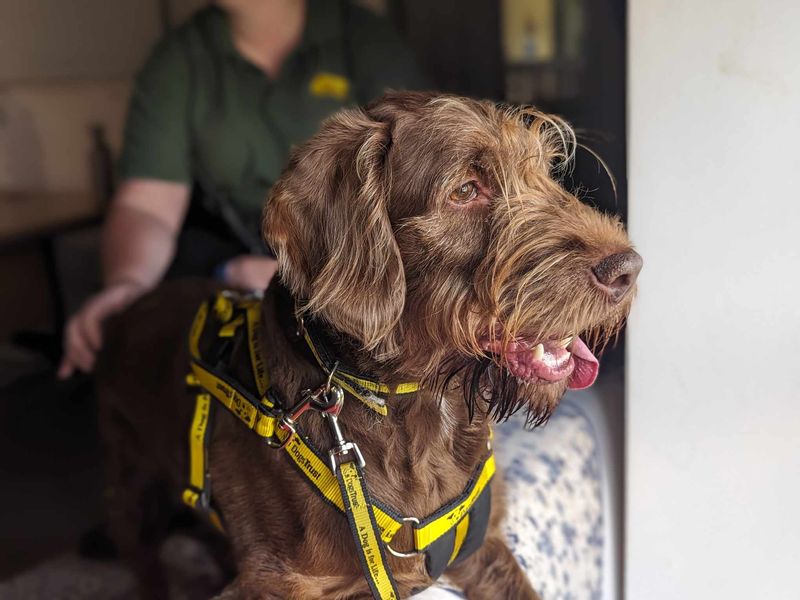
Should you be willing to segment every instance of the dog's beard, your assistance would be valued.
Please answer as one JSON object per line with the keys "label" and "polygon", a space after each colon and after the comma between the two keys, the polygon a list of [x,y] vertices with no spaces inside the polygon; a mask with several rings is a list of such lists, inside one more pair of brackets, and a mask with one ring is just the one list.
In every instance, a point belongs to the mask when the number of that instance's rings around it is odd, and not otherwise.
{"label": "dog's beard", "polygon": [[461,393],[468,410],[470,423],[479,409],[495,422],[501,422],[524,410],[526,428],[532,429],[547,422],[566,389],[566,382],[546,384],[542,383],[525,383],[514,376],[506,369],[500,366],[489,356],[464,360],[462,356],[446,360],[434,377],[431,386],[440,398],[444,398],[445,394]]}

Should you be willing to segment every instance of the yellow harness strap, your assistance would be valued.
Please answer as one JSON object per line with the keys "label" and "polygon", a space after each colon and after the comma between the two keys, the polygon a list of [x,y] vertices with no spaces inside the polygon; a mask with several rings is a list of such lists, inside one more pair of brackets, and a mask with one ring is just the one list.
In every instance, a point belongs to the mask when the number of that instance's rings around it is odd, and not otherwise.
{"label": "yellow harness strap", "polygon": [[460,498],[450,503],[414,527],[415,548],[419,551],[426,549],[463,520],[491,480],[496,470],[494,457],[491,453],[478,468],[477,476],[473,478]]}
{"label": "yellow harness strap", "polygon": [[[212,523],[222,530],[221,518],[210,505],[208,449],[215,399],[255,433],[286,453],[291,463],[325,501],[347,516],[367,581],[375,599],[395,599],[399,597],[386,560],[385,547],[398,556],[425,554],[429,574],[435,579],[447,566],[471,553],[481,544],[488,522],[490,498],[488,485],[495,471],[494,453],[489,451],[461,495],[425,519],[404,518],[396,511],[370,498],[362,470],[363,462],[359,452],[350,452],[348,461],[332,450],[330,464],[295,424],[293,432],[281,426],[285,413],[270,388],[259,335],[261,307],[258,299],[236,297],[223,292],[199,307],[190,331],[189,346],[192,362],[187,384],[200,390],[196,395],[195,409],[189,433],[190,483],[183,495],[184,502],[190,506],[206,511]],[[257,396],[204,359],[204,340],[230,340],[242,332],[246,331],[248,350]],[[352,389],[358,389],[360,393],[389,393],[387,386],[350,374],[336,371],[330,378],[335,383],[359,397]],[[388,545],[406,522],[413,527],[414,549],[407,553],[397,553]],[[306,331],[306,341],[323,369],[330,376],[327,358],[318,353],[320,348]],[[394,393],[409,393],[416,384],[401,384]],[[368,399],[360,398],[365,404],[375,410]]]}
{"label": "yellow harness strap", "polygon": [[191,426],[189,432],[190,465],[189,476],[189,487],[184,490],[182,497],[183,502],[193,508],[206,512],[210,521],[218,530],[223,531],[223,526],[219,514],[210,504],[209,476],[207,451],[210,432],[210,424],[213,412],[213,407],[211,403],[211,396],[202,392],[196,395],[196,402]]}
{"label": "yellow harness strap", "polygon": [[[384,399],[376,395],[393,393],[399,395],[414,393],[418,391],[420,387],[418,382],[404,382],[391,387],[385,384],[353,374],[340,365],[333,374],[331,380],[358,399],[366,406],[372,410],[384,416],[388,413]],[[330,375],[335,361],[330,358],[324,346],[314,335],[305,322],[301,321],[305,341],[320,367],[326,375]]]}
{"label": "yellow harness strap", "polygon": [[383,543],[379,536],[379,527],[374,516],[372,505],[362,472],[356,460],[350,460],[340,464],[337,469],[338,481],[345,507],[345,511],[352,534],[359,552],[359,558],[368,583],[375,599],[398,600],[399,596],[396,585],[389,568]]}

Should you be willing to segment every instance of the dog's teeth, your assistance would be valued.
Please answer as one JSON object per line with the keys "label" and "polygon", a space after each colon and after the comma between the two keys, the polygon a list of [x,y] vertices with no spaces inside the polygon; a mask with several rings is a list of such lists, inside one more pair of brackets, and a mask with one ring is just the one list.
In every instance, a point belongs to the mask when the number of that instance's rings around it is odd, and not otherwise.
{"label": "dog's teeth", "polygon": [[532,354],[533,360],[541,360],[544,355],[544,347],[542,343],[538,343],[532,350]]}
{"label": "dog's teeth", "polygon": [[566,348],[572,341],[574,337],[575,336],[568,336],[559,342],[559,345],[564,348]]}

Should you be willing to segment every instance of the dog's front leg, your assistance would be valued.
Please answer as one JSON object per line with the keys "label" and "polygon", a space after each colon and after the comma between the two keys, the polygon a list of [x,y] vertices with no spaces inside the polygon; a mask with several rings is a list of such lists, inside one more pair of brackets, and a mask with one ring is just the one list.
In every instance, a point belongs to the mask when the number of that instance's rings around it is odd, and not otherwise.
{"label": "dog's front leg", "polygon": [[511,600],[542,600],[534,590],[505,542],[499,537],[488,537],[479,550],[462,562],[446,571],[446,575],[457,585],[461,587],[469,600],[493,600],[500,598]]}

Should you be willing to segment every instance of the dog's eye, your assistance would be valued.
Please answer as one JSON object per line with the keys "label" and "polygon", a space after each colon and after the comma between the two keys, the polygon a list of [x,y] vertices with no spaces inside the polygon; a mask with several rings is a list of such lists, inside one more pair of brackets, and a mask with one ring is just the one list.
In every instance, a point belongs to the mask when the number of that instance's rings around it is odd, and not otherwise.
{"label": "dog's eye", "polygon": [[470,202],[478,196],[479,189],[477,183],[474,181],[469,181],[460,186],[450,194],[450,200],[457,204],[465,204]]}

